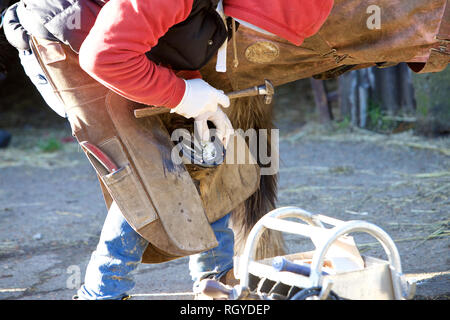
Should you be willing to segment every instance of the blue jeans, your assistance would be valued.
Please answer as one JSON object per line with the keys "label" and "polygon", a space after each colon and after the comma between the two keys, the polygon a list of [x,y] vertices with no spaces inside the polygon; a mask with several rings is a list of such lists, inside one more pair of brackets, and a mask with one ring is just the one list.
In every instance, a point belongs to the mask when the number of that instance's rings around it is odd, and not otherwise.
{"label": "blue jeans", "polygon": [[[97,247],[92,255],[86,271],[85,281],[77,293],[79,299],[95,300],[110,299],[122,299],[134,287],[135,283],[131,274],[137,267],[147,246],[148,242],[143,238],[127,223],[115,202],[113,202],[105,221]],[[234,243],[234,235],[232,230],[228,228],[229,214],[221,219],[211,224],[219,244],[218,246],[205,252],[190,256],[189,267],[192,280],[197,281],[209,276],[216,278],[220,277],[233,267]]]}

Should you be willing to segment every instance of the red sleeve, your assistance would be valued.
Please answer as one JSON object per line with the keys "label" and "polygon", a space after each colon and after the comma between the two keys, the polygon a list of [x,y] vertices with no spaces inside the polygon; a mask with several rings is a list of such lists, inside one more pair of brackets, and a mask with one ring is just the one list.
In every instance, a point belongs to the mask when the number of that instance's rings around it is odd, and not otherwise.
{"label": "red sleeve", "polygon": [[79,53],[79,61],[82,68],[95,79],[115,92],[122,95],[131,100],[150,105],[174,107],[181,101],[185,90],[185,84],[183,80],[175,75],[173,71],[161,66],[156,65],[146,57],[145,53],[157,44],[159,38],[163,36],[170,27],[185,20],[192,9],[193,0],[110,0],[101,10],[93,27],[83,43]]}

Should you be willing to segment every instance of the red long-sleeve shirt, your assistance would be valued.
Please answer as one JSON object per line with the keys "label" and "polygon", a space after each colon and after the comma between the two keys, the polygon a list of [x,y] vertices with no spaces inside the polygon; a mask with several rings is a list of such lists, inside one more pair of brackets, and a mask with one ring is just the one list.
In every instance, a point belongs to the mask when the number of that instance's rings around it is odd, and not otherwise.
{"label": "red long-sleeve shirt", "polygon": [[[157,65],[148,59],[145,55],[171,27],[187,18],[192,8],[193,0],[110,0],[101,10],[92,29],[82,45],[79,54],[80,65],[89,74],[107,87],[131,100],[150,105],[174,107],[181,101],[185,90],[185,82],[175,75],[174,71]],[[224,10],[227,15],[243,20],[277,35],[297,45],[301,44],[305,38],[317,32],[329,14],[333,5],[333,0],[298,0],[294,1],[278,0],[224,0]]]}

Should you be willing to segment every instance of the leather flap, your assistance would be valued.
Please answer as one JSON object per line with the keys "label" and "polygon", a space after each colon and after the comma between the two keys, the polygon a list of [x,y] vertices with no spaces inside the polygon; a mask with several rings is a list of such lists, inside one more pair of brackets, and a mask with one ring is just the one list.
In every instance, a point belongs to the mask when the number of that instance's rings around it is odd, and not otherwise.
{"label": "leather flap", "polygon": [[133,166],[141,179],[143,185],[151,201],[162,225],[173,245],[188,254],[198,253],[217,246],[217,241],[203,209],[202,202],[195,186],[188,172],[183,164],[175,164],[171,158],[171,152],[174,146],[166,129],[158,117],[149,117],[141,119],[135,118],[133,111],[136,107],[134,103],[112,92],[108,94],[106,103],[108,111],[120,138],[129,154]]}

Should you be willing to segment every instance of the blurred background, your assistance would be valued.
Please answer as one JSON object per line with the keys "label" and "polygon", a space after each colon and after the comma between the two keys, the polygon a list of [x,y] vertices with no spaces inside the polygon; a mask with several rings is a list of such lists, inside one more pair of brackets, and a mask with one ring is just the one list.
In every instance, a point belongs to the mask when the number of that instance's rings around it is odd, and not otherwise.
{"label": "blurred background", "polygon": [[[412,130],[415,134],[430,137],[447,136],[450,131],[450,69],[434,74],[415,75],[405,64],[381,68],[375,67],[346,73],[336,79],[326,80],[304,79],[276,88],[275,117],[281,126],[284,118],[296,120],[295,125],[299,126],[312,121],[324,124],[334,124],[340,126],[351,126],[382,133],[389,134]],[[0,126],[2,130],[34,127],[39,128],[60,127],[65,125],[66,121],[48,108],[38,92],[24,73],[16,52],[5,40],[3,33],[0,33]],[[4,133],[0,147],[6,147],[8,143]]]}
{"label": "blurred background", "polygon": [[[289,119],[296,119],[295,125],[300,126],[308,122],[314,121],[323,124],[336,124],[344,127],[349,125],[368,130],[388,134],[411,130],[416,134],[426,136],[442,136],[450,133],[450,69],[437,74],[415,75],[405,64],[393,65],[389,64],[345,73],[336,79],[323,81],[314,79],[303,79],[278,88],[275,109],[275,116],[281,125],[287,114]],[[7,42],[2,31],[0,33],[0,130],[0,147],[6,147],[11,141],[10,135],[5,130],[9,128],[14,129],[34,127],[45,128],[64,125],[65,121],[59,117],[47,107],[37,91],[25,75],[15,51]],[[0,0],[0,11],[6,8],[18,0]],[[282,99],[288,97],[288,103]]]}

